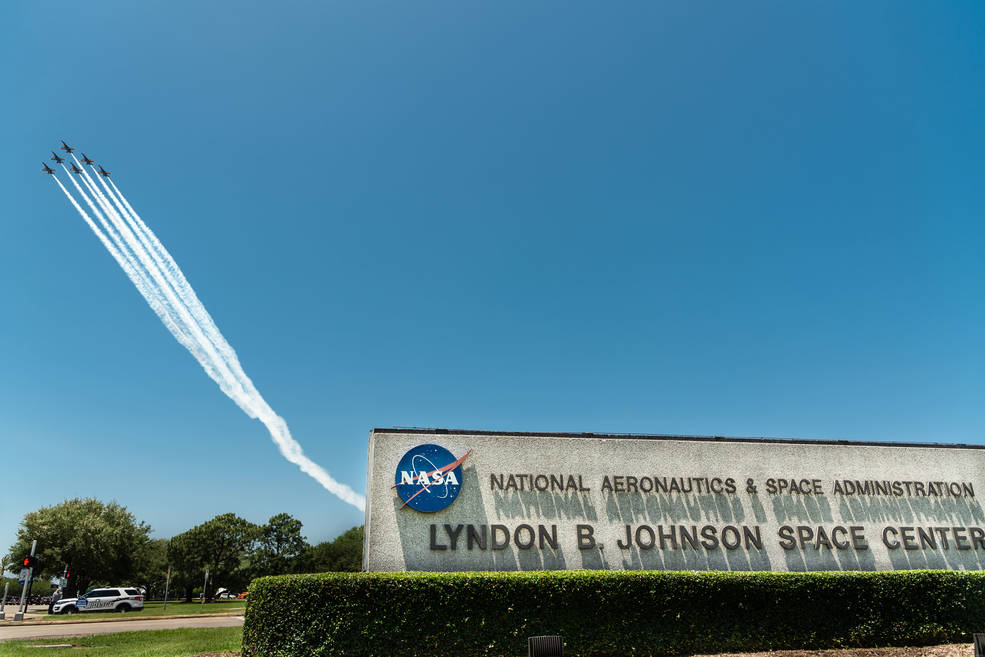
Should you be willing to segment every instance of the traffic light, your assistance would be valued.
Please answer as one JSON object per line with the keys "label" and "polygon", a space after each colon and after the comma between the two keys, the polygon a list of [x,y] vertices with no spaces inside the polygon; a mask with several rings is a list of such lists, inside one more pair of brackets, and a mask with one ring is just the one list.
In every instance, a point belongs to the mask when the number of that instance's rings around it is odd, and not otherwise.
{"label": "traffic light", "polygon": [[24,568],[29,568],[33,570],[37,570],[38,564],[37,557],[32,555],[24,557],[22,564]]}

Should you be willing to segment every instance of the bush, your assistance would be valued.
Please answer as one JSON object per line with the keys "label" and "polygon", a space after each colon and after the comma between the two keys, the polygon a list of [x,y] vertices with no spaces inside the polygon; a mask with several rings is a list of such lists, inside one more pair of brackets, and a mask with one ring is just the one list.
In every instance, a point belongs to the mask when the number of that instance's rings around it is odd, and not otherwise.
{"label": "bush", "polygon": [[664,655],[801,648],[860,647],[970,641],[970,633],[985,631],[985,572],[945,571],[771,573],[615,571],[560,571],[520,573],[332,573],[259,578],[251,583],[244,633],[243,657],[275,656],[384,655],[395,657],[505,656],[526,654],[527,636],[559,633],[565,638],[566,654],[587,656]]}

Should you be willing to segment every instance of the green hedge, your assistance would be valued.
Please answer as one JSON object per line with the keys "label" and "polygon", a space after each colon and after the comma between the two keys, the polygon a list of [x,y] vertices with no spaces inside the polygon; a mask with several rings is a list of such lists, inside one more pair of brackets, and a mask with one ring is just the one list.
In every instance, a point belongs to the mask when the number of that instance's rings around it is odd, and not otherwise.
{"label": "green hedge", "polygon": [[970,640],[971,632],[985,632],[985,572],[940,571],[784,573],[564,571],[521,573],[332,573],[259,578],[251,583],[244,632],[243,657],[362,655],[404,657],[503,656],[525,655],[527,636],[558,633],[565,638],[566,654],[588,656],[657,655],[850,646],[922,645]]}

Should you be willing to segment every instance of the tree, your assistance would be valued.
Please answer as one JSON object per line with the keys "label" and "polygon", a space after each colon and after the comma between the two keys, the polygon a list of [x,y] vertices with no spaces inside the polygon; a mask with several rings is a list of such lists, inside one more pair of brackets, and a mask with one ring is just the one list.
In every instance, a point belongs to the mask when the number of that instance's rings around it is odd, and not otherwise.
{"label": "tree", "polygon": [[311,549],[309,555],[310,567],[315,572],[337,571],[358,572],[362,570],[362,559],[364,530],[363,526],[358,526],[347,531],[332,541],[320,543]]}
{"label": "tree", "polygon": [[260,528],[257,543],[257,547],[252,556],[250,569],[253,576],[274,575],[299,572],[303,556],[310,547],[307,543],[305,537],[301,535],[302,523],[285,512],[271,517],[267,524]]}
{"label": "tree", "polygon": [[166,578],[168,561],[167,556],[168,539],[153,539],[148,541],[144,548],[138,556],[136,571],[131,579],[133,583],[147,590],[147,596],[152,598],[163,594]]}
{"label": "tree", "polygon": [[173,568],[171,585],[174,591],[184,590],[185,601],[191,602],[193,590],[196,584],[196,579],[201,582],[204,576],[204,567],[202,563],[202,556],[196,551],[194,538],[189,530],[170,539],[167,546],[167,561]]}
{"label": "tree", "polygon": [[241,587],[248,574],[243,567],[245,559],[252,549],[260,531],[259,527],[231,513],[218,516],[171,539],[168,548],[168,561],[179,570],[177,581],[186,589],[186,600],[190,601],[196,578],[204,582],[204,570],[208,569],[210,573],[209,587],[203,593],[207,599],[211,599],[212,583],[216,582],[228,588]]}
{"label": "tree", "polygon": [[139,557],[149,540],[150,526],[142,522],[137,522],[134,516],[116,502],[105,503],[93,498],[82,499],[76,498],[25,515],[17,532],[17,540],[9,550],[15,558],[29,554],[32,540],[38,540],[37,552],[40,568],[34,577],[49,578],[60,576],[67,565],[72,574],[70,586],[73,591],[83,592],[94,582],[122,585],[127,584],[135,572]]}

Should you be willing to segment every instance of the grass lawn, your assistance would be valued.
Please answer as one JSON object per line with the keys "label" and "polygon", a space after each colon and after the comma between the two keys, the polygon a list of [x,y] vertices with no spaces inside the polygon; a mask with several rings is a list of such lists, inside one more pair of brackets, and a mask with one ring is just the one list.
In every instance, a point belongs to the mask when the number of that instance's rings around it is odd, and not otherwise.
{"label": "grass lawn", "polygon": [[[246,600],[232,600],[227,601],[202,604],[198,602],[186,603],[182,601],[168,601],[166,612],[161,601],[153,601],[145,602],[143,611],[124,614],[127,616],[131,615],[148,616],[173,615],[208,613],[239,612],[245,611]],[[124,615],[117,612],[86,612],[75,616],[85,618],[91,616],[113,616],[118,617]],[[65,618],[61,614],[58,618]]]}
{"label": "grass lawn", "polygon": [[[242,627],[206,628],[142,631],[80,637],[49,638],[7,642],[0,643],[0,657],[17,657],[45,655],[73,655],[89,657],[185,657],[207,653],[233,652],[238,655],[242,645]],[[40,649],[34,646],[72,644],[73,648],[53,649]]]}
{"label": "grass lawn", "polygon": [[245,613],[246,600],[233,600],[228,601],[202,604],[198,602],[186,603],[182,601],[169,601],[165,612],[162,601],[154,601],[146,602],[143,610],[124,613],[110,611],[100,612],[87,612],[71,615],[63,614],[44,616],[35,620],[43,622],[50,621],[84,621],[93,618],[102,618],[125,619],[159,616],[233,612]]}

